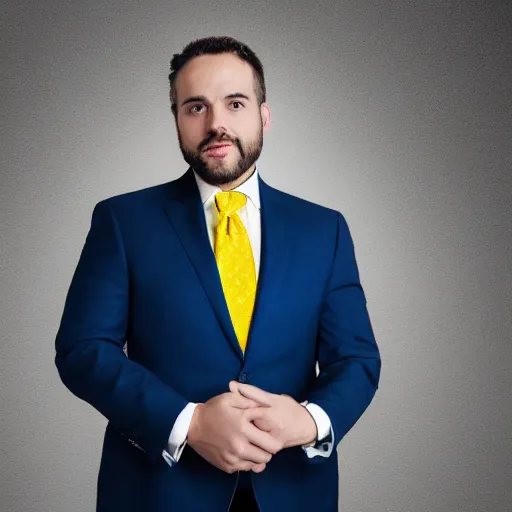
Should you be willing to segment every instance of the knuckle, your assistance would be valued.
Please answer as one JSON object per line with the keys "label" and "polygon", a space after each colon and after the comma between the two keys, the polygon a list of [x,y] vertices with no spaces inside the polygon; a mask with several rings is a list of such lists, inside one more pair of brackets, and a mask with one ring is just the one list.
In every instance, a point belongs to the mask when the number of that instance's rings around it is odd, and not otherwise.
{"label": "knuckle", "polygon": [[221,457],[223,462],[225,466],[233,466],[239,458],[233,453],[228,451],[223,453]]}
{"label": "knuckle", "polygon": [[239,457],[242,457],[245,451],[245,442],[241,439],[235,439],[233,442],[232,449],[234,454]]}
{"label": "knuckle", "polygon": [[251,464],[247,462],[241,462],[238,467],[238,470],[241,471],[246,471],[250,470]]}
{"label": "knuckle", "polygon": [[235,460],[235,457],[230,454],[226,454],[223,458],[225,464],[228,466],[233,464]]}

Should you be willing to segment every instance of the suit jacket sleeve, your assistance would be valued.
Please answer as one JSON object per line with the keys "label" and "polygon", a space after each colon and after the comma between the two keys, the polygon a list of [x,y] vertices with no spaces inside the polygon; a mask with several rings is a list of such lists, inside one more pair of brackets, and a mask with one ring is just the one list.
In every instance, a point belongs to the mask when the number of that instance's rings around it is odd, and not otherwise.
{"label": "suit jacket sleeve", "polygon": [[336,446],[357,421],[371,402],[378,387],[381,364],[379,352],[374,336],[366,306],[366,299],[360,282],[351,235],[344,217],[338,212],[336,247],[330,277],[323,300],[317,337],[317,358],[319,366],[319,374],[312,389],[307,398],[309,402],[319,405],[330,417],[334,441]]}
{"label": "suit jacket sleeve", "polygon": [[70,391],[93,406],[109,420],[131,443],[144,451],[151,460],[161,458],[175,420],[188,401],[143,366],[127,358],[123,351],[127,333],[129,309],[129,269],[118,224],[106,200],[97,204],[92,215],[91,226],[67,295],[61,322],[56,339],[56,364],[62,381]]}

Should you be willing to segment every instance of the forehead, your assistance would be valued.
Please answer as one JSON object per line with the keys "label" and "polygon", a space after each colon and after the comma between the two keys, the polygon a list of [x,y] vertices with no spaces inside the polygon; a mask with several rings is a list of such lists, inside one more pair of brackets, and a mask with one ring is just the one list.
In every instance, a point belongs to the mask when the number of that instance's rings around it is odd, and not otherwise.
{"label": "forehead", "polygon": [[254,78],[252,66],[234,54],[226,53],[214,55],[203,55],[192,59],[179,71],[176,81],[176,92],[179,97],[185,95],[223,96],[236,92],[246,93],[248,96],[254,94]]}

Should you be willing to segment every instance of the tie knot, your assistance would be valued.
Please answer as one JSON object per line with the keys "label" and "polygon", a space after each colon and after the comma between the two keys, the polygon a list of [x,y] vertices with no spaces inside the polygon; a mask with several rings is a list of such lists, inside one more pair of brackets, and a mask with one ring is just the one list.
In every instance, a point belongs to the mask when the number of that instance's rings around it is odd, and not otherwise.
{"label": "tie knot", "polygon": [[229,191],[224,192],[220,192],[215,195],[215,201],[218,212],[227,216],[231,215],[237,211],[245,205],[247,199],[245,195],[241,192]]}

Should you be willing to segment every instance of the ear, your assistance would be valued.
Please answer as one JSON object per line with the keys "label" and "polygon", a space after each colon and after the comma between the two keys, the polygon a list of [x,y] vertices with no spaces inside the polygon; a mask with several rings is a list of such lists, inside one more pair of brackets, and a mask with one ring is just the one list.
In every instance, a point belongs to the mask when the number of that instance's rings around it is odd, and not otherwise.
{"label": "ear", "polygon": [[262,103],[260,107],[260,113],[262,121],[262,125],[263,129],[264,132],[268,130],[270,126],[271,116],[270,109],[267,103]]}

